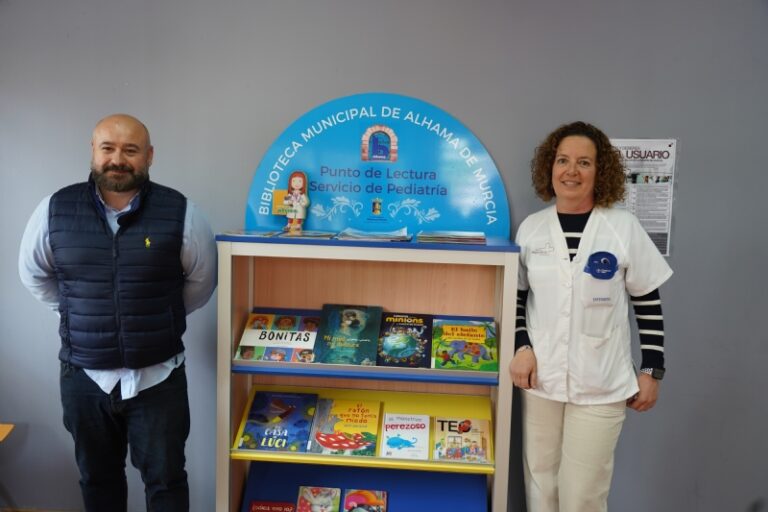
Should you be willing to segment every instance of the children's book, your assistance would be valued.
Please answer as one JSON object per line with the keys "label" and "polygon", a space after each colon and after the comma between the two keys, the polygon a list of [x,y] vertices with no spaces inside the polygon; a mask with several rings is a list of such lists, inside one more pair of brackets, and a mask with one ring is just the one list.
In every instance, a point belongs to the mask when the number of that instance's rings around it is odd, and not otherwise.
{"label": "children's book", "polygon": [[436,369],[494,371],[499,371],[497,332],[495,321],[489,317],[434,317],[432,327],[432,358],[431,367]]}
{"label": "children's book", "polygon": [[328,399],[320,398],[317,404],[315,416],[311,431],[308,452],[337,455],[364,456],[375,456],[378,436],[381,402],[373,400]]}
{"label": "children's book", "polygon": [[288,393],[268,391],[256,391],[253,395],[252,400],[242,420],[235,448],[240,449],[277,451],[306,452],[313,417],[318,398],[316,394],[304,393]]}
{"label": "children's book", "polygon": [[250,505],[249,512],[296,512],[296,505],[292,503],[272,501],[251,501]]}
{"label": "children's book", "polygon": [[342,510],[344,512],[386,512],[387,508],[387,495],[386,491],[379,490],[359,489],[345,489]]}
{"label": "children's book", "polygon": [[340,512],[341,491],[339,488],[308,486],[300,486],[299,493],[296,512]]}
{"label": "children's book", "polygon": [[489,463],[493,459],[490,450],[490,421],[485,419],[435,417],[433,443],[434,449],[433,460],[472,463]]}
{"label": "children's book", "polygon": [[430,368],[432,333],[432,316],[424,314],[412,314],[383,312],[382,316],[377,357],[377,365],[382,366],[417,367]]}
{"label": "children's book", "polygon": [[429,441],[430,431],[430,417],[426,415],[384,413],[382,425],[382,441],[380,451],[380,457],[391,458],[425,460],[429,460],[430,445]]}
{"label": "children's book", "polygon": [[234,357],[237,362],[254,361],[260,360],[278,362],[282,361],[291,362],[312,362],[314,355],[314,351],[320,320],[320,310],[265,308],[255,308],[249,315],[240,343]]}
{"label": "children's book", "polygon": [[381,320],[382,308],[377,306],[344,305],[336,304],[325,304],[322,309],[321,322],[318,341],[315,345],[315,362],[334,364],[369,365],[376,365],[378,338]]}

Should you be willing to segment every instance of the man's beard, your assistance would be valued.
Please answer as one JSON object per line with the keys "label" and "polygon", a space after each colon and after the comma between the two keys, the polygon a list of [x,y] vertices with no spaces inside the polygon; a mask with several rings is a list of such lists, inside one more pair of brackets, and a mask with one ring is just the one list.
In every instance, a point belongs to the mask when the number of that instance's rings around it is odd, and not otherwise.
{"label": "man's beard", "polygon": [[[126,164],[120,165],[108,165],[98,170],[92,162],[91,167],[91,174],[96,184],[101,188],[107,191],[116,192],[123,192],[135,190],[141,187],[148,179],[148,175],[147,168],[139,169],[135,169],[131,166]],[[114,175],[109,173],[109,171],[118,171],[120,178],[118,178]]]}

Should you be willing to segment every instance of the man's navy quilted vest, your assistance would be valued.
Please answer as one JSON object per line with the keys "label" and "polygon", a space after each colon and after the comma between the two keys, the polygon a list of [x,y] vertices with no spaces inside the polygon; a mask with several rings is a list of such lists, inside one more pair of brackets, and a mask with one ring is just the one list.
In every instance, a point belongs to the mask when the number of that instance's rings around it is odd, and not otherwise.
{"label": "man's navy quilted vest", "polygon": [[149,182],[143,186],[138,206],[119,217],[119,230],[113,235],[96,195],[93,181],[65,187],[53,195],[50,201],[49,226],[50,240],[60,292],[60,333],[62,344],[59,356],[61,360],[86,369],[142,368],[165,361],[184,349],[181,337],[187,325],[182,293],[184,278],[181,258],[186,198],[175,190]]}

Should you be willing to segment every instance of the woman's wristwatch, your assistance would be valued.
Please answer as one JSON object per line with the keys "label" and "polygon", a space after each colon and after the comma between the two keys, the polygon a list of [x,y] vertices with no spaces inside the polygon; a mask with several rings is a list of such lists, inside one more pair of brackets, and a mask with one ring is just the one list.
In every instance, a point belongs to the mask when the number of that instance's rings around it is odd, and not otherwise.
{"label": "woman's wristwatch", "polygon": [[639,372],[647,374],[657,380],[662,380],[665,373],[665,369],[661,368],[642,368]]}

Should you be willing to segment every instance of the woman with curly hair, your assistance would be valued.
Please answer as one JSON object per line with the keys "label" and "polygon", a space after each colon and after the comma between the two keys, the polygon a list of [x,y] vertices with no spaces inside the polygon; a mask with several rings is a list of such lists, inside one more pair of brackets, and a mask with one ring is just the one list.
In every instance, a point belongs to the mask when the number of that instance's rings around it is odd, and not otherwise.
{"label": "woman with curly hair", "polygon": [[[514,384],[525,391],[522,395],[524,472],[529,512],[594,512],[607,510],[607,498],[613,471],[614,452],[628,407],[641,412],[654,407],[664,371],[663,320],[658,288],[673,272],[634,216],[626,210],[612,207],[624,197],[625,173],[620,153],[600,129],[581,121],[560,126],[539,145],[530,166],[535,193],[546,202],[554,198],[554,205],[527,217],[520,226],[515,240],[521,248],[515,353],[510,370]],[[638,323],[642,357],[641,370],[636,373],[631,354],[628,300],[633,305]]]}

